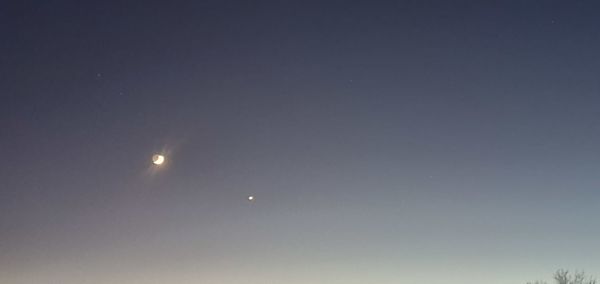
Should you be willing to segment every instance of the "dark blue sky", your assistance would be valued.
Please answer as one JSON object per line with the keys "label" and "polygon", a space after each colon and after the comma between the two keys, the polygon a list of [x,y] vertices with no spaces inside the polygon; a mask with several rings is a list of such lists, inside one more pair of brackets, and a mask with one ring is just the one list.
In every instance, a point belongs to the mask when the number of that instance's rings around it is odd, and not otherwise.
{"label": "dark blue sky", "polygon": [[[192,1],[173,3],[102,1],[7,1],[0,5],[0,145],[6,162],[0,165],[0,283],[232,283],[420,283],[519,283],[540,278],[561,267],[600,272],[595,250],[599,245],[599,213],[600,75],[600,5],[593,1],[247,1]],[[165,153],[168,162],[158,169],[151,166],[152,154]]]}

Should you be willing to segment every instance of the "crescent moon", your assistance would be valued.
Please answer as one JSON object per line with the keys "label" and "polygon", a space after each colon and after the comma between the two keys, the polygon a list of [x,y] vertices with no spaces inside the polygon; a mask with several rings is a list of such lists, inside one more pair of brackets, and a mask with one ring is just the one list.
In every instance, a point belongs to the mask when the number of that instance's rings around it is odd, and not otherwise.
{"label": "crescent moon", "polygon": [[164,163],[165,159],[164,155],[156,154],[154,156],[153,154],[152,160],[153,164],[158,165],[160,165]]}

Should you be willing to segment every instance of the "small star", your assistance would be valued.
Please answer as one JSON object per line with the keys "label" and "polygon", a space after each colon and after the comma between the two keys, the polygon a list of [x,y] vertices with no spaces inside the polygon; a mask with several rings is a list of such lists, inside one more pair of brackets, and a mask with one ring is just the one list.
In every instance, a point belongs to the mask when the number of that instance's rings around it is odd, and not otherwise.
{"label": "small star", "polygon": [[252,196],[248,196],[248,201],[254,201],[255,197],[251,195]]}

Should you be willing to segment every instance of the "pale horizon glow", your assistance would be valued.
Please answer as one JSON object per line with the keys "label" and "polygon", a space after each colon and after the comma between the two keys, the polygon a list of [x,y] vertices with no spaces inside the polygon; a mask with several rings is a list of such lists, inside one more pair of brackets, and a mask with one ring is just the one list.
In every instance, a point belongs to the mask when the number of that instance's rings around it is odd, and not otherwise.
{"label": "pale horizon glow", "polygon": [[164,1],[33,1],[8,1],[0,10],[0,142],[5,162],[0,164],[0,284],[202,284],[523,284],[540,279],[550,281],[556,269],[582,270],[600,277],[600,217],[600,16],[600,1],[408,1],[244,1],[238,0]]}

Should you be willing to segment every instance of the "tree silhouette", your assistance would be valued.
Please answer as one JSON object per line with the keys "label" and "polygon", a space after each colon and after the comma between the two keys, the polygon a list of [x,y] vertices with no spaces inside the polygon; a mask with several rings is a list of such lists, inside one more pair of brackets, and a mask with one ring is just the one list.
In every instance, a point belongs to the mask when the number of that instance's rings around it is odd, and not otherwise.
{"label": "tree silhouette", "polygon": [[[571,273],[567,270],[561,269],[556,271],[554,275],[554,279],[556,284],[598,284],[596,279],[594,277],[588,276],[582,271],[580,272]],[[548,284],[544,281],[536,281],[534,282],[529,282],[526,284]]]}

